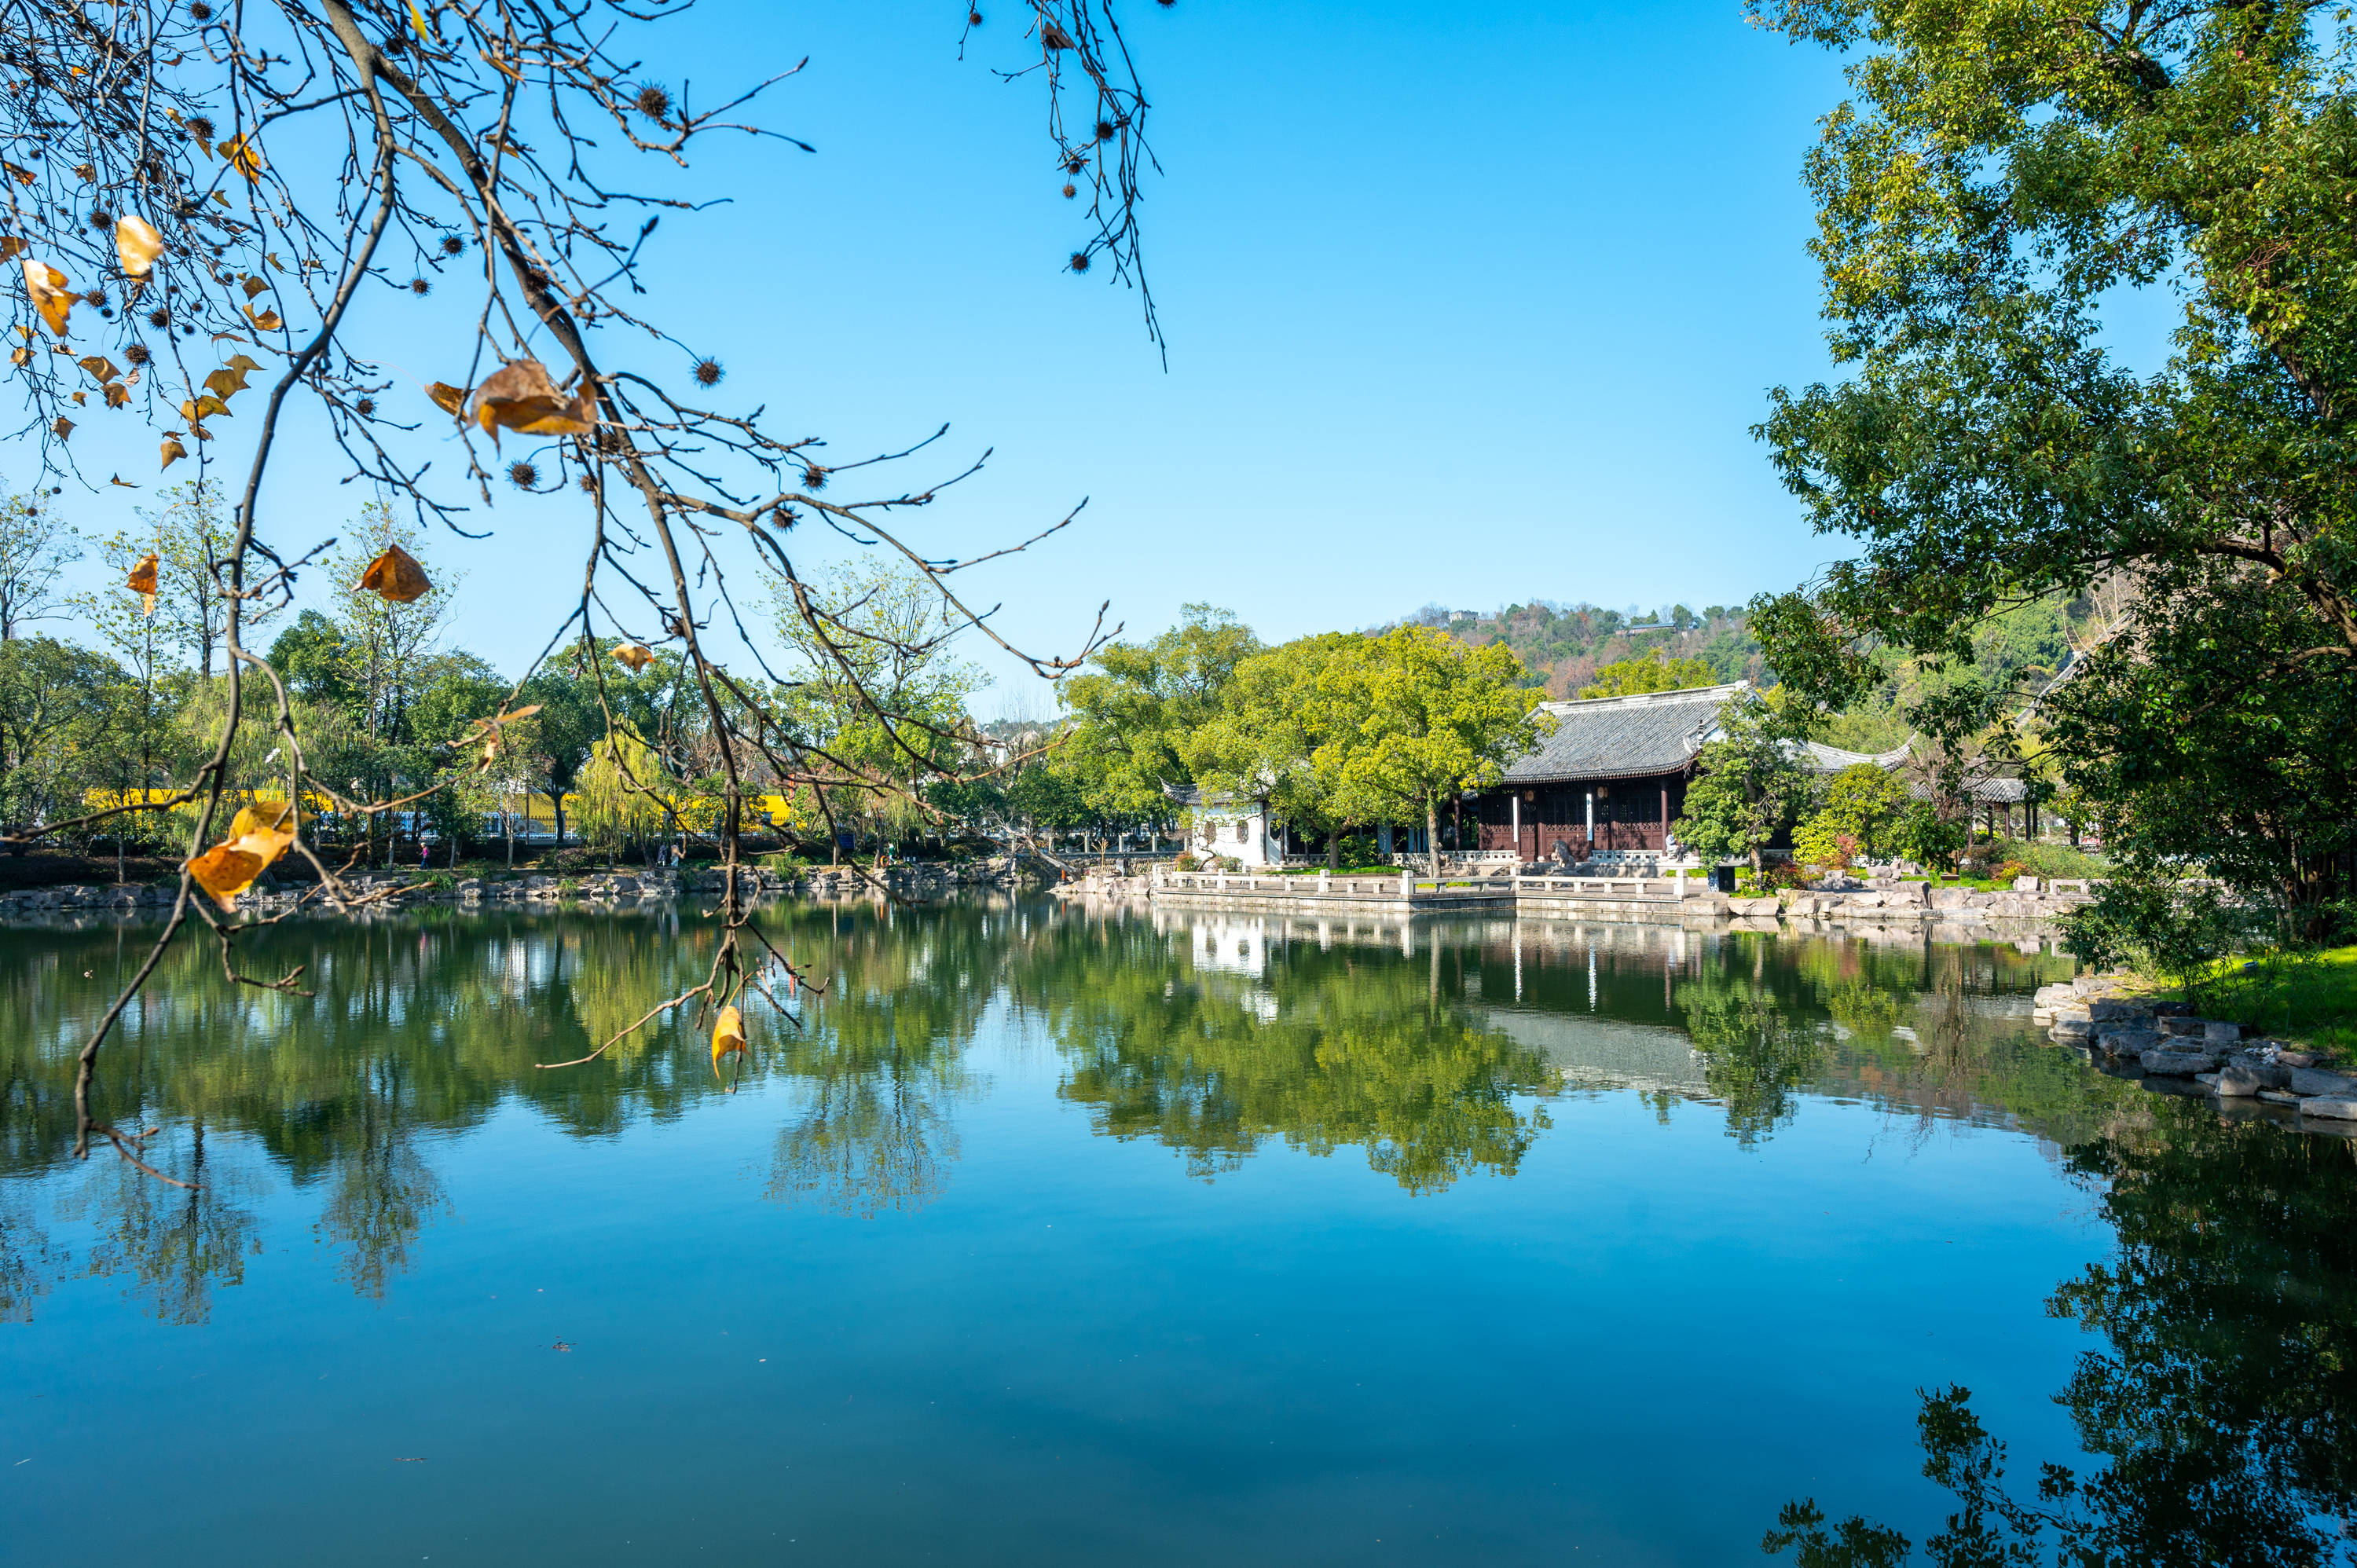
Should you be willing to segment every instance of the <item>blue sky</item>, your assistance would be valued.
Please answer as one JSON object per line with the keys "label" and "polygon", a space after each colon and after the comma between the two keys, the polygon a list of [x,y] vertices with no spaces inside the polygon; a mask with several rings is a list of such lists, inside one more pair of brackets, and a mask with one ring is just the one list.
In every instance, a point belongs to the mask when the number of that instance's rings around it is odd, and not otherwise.
{"label": "blue sky", "polygon": [[[1125,290],[1060,267],[1080,237],[1079,212],[1058,197],[1035,86],[999,82],[986,67],[1021,59],[1017,11],[990,18],[961,64],[954,3],[899,0],[803,5],[705,0],[684,26],[650,31],[647,74],[705,97],[809,55],[809,68],[768,98],[761,118],[817,145],[814,156],[770,142],[706,145],[676,188],[726,204],[666,220],[649,253],[659,313],[728,370],[725,390],[849,458],[952,425],[937,460],[906,466],[912,486],[993,448],[991,464],[915,528],[924,549],[967,556],[1032,531],[1088,497],[1082,524],[988,578],[1008,635],[1048,650],[1071,646],[1105,597],[1134,634],[1158,630],[1190,599],[1230,606],[1268,638],[1381,622],[1431,601],[1476,609],[1535,596],[1620,606],[1730,603],[1807,578],[1838,544],[1812,538],[1749,432],[1770,386],[1826,374],[1800,161],[1842,88],[1838,60],[1746,26],[1739,0],[1575,5],[1190,1],[1130,8],[1162,168],[1144,204],[1148,263],[1170,349],[1166,371]],[[454,639],[509,666],[530,657],[579,583],[579,508],[501,496],[486,542],[438,539],[431,560],[463,574]],[[316,439],[286,461],[270,497],[279,543],[330,529],[362,499]],[[427,303],[382,302],[366,322],[416,380],[449,375],[436,353],[463,351],[461,289]],[[67,493],[67,517],[93,534],[131,522],[132,492]],[[152,434],[123,441],[126,478],[152,473]],[[102,481],[114,459],[105,435],[81,451]],[[978,705],[1022,712],[1038,699],[1004,691]],[[304,596],[319,603],[336,587],[312,575]]]}

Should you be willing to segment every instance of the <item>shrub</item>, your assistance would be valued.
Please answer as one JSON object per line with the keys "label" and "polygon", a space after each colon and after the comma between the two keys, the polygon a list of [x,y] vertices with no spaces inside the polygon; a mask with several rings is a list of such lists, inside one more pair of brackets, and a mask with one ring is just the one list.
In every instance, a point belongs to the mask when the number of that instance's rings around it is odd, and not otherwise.
{"label": "shrub", "polygon": [[2190,887],[2168,872],[2148,870],[2114,876],[2100,887],[2093,902],[2065,916],[2061,923],[2066,947],[2084,962],[2099,968],[2127,962],[2175,983],[2186,996],[2198,1004],[2200,992],[2213,976],[2214,961],[2237,945],[2254,922],[2250,911],[2228,907],[2215,887]]}
{"label": "shrub", "polygon": [[1933,870],[1954,869],[1958,854],[1970,843],[1970,826],[1962,820],[1943,821],[1929,801],[1915,801],[1900,811],[1889,826],[1889,843],[1901,856]]}

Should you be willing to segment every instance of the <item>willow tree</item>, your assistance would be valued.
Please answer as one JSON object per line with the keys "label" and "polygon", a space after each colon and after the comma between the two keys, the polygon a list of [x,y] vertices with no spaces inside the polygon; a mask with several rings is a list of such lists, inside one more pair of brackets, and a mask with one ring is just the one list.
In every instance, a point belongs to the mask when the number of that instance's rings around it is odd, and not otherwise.
{"label": "willow tree", "polygon": [[[1835,704],[1871,681],[1878,649],[1969,673],[1975,628],[2008,607],[2047,596],[2124,598],[2105,640],[2043,693],[1970,677],[1943,683],[1910,716],[1948,743],[2029,722],[2050,726],[2068,781],[2104,811],[2111,847],[2158,874],[2190,856],[2313,911],[2351,889],[2353,802],[2341,740],[2357,708],[2357,88],[2346,12],[2319,0],[1752,0],[1757,20],[1856,54],[1851,88],[1807,163],[1838,383],[1778,392],[1761,432],[1818,529],[1852,538],[1859,551],[1805,590],[1762,604],[1755,623],[1787,687]],[[2141,295],[2175,306],[2178,329],[2152,365],[2122,358],[2121,317]]]}
{"label": "willow tree", "polygon": [[663,830],[672,818],[676,783],[666,775],[657,752],[629,729],[617,727],[591,747],[588,761],[581,770],[575,814],[587,845],[605,850],[610,870],[624,845],[637,846]]}
{"label": "willow tree", "polygon": [[[576,499],[580,598],[548,642],[600,669],[608,648],[667,645],[685,659],[708,716],[727,805],[720,830],[727,890],[707,977],[649,1011],[731,1004],[763,966],[733,872],[749,760],[782,781],[805,771],[789,732],[706,643],[707,628],[730,619],[729,571],[756,561],[791,575],[797,526],[819,520],[920,570],[951,613],[1002,641],[961,595],[957,572],[1006,551],[967,547],[954,562],[920,553],[898,522],[977,465],[958,463],[868,493],[807,434],[773,431],[758,385],[740,400],[720,393],[721,365],[679,347],[662,306],[685,282],[662,274],[676,226],[700,205],[685,161],[712,134],[776,135],[748,118],[750,102],[799,66],[713,102],[671,91],[647,58],[687,5],[651,12],[612,0],[549,7],[500,0],[263,0],[230,7],[69,0],[12,9],[0,37],[1,250],[22,265],[11,382],[47,477],[79,478],[77,429],[99,422],[145,422],[163,467],[220,484],[231,507],[228,541],[212,557],[231,693],[215,746],[168,798],[193,806],[191,866],[153,950],[86,1041],[77,1090],[81,1142],[102,1135],[136,1158],[136,1141],[105,1124],[88,1104],[92,1063],[124,1007],[192,918],[213,927],[231,964],[240,875],[282,853],[305,855],[332,901],[352,894],[290,822],[224,821],[244,682],[280,697],[272,727],[291,781],[349,815],[407,808],[414,800],[368,798],[315,768],[281,680],[245,634],[333,542],[266,483],[285,434],[339,454],[350,479],[429,528],[493,502],[493,483]],[[1050,174],[1086,215],[1066,266],[1101,269],[1144,290],[1135,216],[1146,109],[1111,0],[1027,0],[988,35],[1006,38],[1006,76],[1036,81],[1046,102]],[[466,293],[468,307],[429,331],[373,338],[364,295],[431,292],[438,283]],[[508,708],[486,714],[469,744],[487,768],[500,762]],[[362,584],[400,598],[421,579],[390,559]],[[695,290],[762,287],[692,257]],[[1008,651],[1045,677],[1076,667],[1094,641],[1064,659]],[[422,390],[388,370],[394,359],[436,378]],[[812,600],[801,613],[825,625],[834,607]]]}

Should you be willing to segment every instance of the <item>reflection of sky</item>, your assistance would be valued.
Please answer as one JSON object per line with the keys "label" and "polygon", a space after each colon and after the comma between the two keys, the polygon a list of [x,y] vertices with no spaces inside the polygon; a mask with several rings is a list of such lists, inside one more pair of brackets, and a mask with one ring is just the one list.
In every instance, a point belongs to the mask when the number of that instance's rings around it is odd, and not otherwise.
{"label": "reflection of sky", "polygon": [[[113,1541],[193,1563],[300,1561],[317,1539],[359,1542],[353,1561],[629,1562],[647,1540],[743,1562],[809,1546],[815,1561],[1314,1561],[1400,1545],[1402,1561],[1720,1563],[1748,1557],[1784,1502],[1806,1494],[1927,1534],[1949,1505],[1921,1478],[1914,1390],[1963,1382],[2017,1463],[2083,1462],[2052,1399],[2091,1337],[2042,1306],[2053,1287],[2115,1252],[2098,1199],[2039,1138],[1978,1109],[1983,1069],[2031,1093],[2035,1126],[2118,1115],[2117,1085],[2023,1037],[2013,998],[2038,976],[2007,949],[1933,950],[1925,960],[1825,941],[1491,918],[1341,928],[1224,915],[1094,922],[1037,904],[1007,915],[960,908],[780,918],[780,939],[839,976],[805,1047],[764,1023],[740,1093],[719,1093],[692,1030],[569,1076],[529,1069],[567,1006],[634,1015],[640,989],[694,967],[694,929],[650,916],[500,917],[287,928],[274,940],[320,946],[336,1028],[301,1028],[304,1003],[183,985],[118,1059],[156,1071],[160,1164],[202,1181],[192,1194],[51,1150],[46,1176],[0,1185],[0,1293],[27,1319],[1,1328],[0,1502],[27,1559],[62,1554],[100,1518]],[[0,979],[38,1015],[98,1004],[54,985],[58,935],[0,931]],[[1664,988],[1690,987],[1721,1028],[1706,1081]],[[1930,972],[1965,976],[1961,1037],[1919,987]],[[1418,1191],[1392,1173],[1419,1149],[1462,1155]],[[1824,1004],[1882,1024],[1839,1051]],[[1893,1112],[1936,1109],[1939,1135],[1895,1135]],[[1534,1095],[1528,1052],[1580,1092]],[[1510,1100],[1512,1157],[1478,1154]],[[17,1079],[45,1086],[66,1058],[41,1053]],[[1709,1450],[1709,1486],[1664,1457]],[[1752,1069],[1786,1083],[1765,1108]]]}
{"label": "reflection of sky", "polygon": [[[967,1057],[991,1090],[958,1113],[962,1147],[950,1188],[926,1209],[859,1218],[762,1199],[774,1143],[797,1091],[771,1081],[612,1138],[567,1139],[520,1104],[428,1149],[448,1200],[380,1304],[361,1299],[311,1255],[312,1195],[279,1185],[251,1145],[223,1154],[262,1179],[231,1197],[254,1212],[260,1248],[202,1327],[159,1329],[103,1278],[64,1282],[1,1345],[0,1481],[14,1551],[32,1562],[67,1552],[96,1516],[126,1552],[165,1547],[188,1564],[305,1563],[320,1540],[351,1543],[344,1561],[621,1563],[696,1549],[716,1561],[1132,1563],[1312,1560],[1393,1548],[1413,1563],[1598,1561],[1743,1562],[1786,1500],[1812,1493],[1929,1533],[1944,1500],[1917,1476],[1914,1388],[1964,1380],[2021,1464],[2076,1456],[2052,1394],[2086,1337],[2040,1310],[2044,1293],[2109,1248],[2030,1140],[1989,1133],[1868,1159],[1882,1122],[1866,1108],[1815,1105],[1772,1144],[1740,1150],[1701,1106],[1662,1123],[1633,1096],[1567,1099],[1512,1180],[1475,1177],[1415,1198],[1361,1164],[1271,1144],[1237,1171],[1191,1182],[1159,1145],[1100,1137],[1055,1092],[1060,1061],[995,1018]],[[1717,1442],[1705,1487],[1676,1456]]]}

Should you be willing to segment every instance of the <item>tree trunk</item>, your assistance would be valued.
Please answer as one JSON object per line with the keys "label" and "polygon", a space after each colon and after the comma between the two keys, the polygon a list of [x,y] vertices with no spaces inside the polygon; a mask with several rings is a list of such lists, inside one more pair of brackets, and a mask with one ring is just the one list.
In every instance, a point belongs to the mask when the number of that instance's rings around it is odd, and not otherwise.
{"label": "tree trunk", "polygon": [[1427,855],[1433,875],[1437,880],[1440,875],[1440,854],[1437,821],[1437,798],[1428,795],[1426,799]]}

